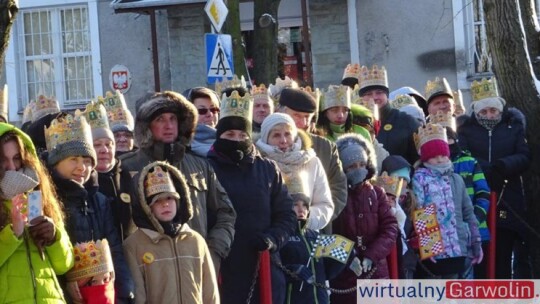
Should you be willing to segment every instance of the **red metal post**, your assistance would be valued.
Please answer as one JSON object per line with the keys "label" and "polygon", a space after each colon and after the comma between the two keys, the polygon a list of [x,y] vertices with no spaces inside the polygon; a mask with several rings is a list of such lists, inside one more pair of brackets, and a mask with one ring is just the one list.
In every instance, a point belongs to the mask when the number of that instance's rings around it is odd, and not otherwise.
{"label": "red metal post", "polygon": [[495,279],[495,268],[496,246],[496,228],[497,208],[497,204],[498,198],[496,193],[492,191],[490,195],[490,204],[488,214],[488,219],[487,223],[490,234],[490,240],[488,248],[487,257],[487,266],[486,275],[487,279]]}
{"label": "red metal post", "polygon": [[[387,259],[389,272],[390,279],[398,279],[399,277],[398,264],[398,253],[397,242],[393,247]],[[400,239],[398,239],[399,243]]]}
{"label": "red metal post", "polygon": [[261,252],[259,275],[260,297],[260,304],[272,304],[272,290],[271,281],[270,258],[270,254],[268,250]]}

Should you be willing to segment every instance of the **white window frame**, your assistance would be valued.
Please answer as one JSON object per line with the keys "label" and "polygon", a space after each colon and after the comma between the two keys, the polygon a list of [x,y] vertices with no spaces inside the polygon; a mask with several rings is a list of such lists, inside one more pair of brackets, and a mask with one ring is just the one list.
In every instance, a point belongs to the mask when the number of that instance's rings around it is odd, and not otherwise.
{"label": "white window frame", "polygon": [[[21,34],[22,13],[26,10],[39,10],[56,9],[64,7],[68,8],[80,6],[86,6],[88,14],[88,20],[91,50],[90,51],[93,89],[93,96],[102,95],[101,57],[100,52],[98,11],[97,0],[87,1],[72,1],[72,3],[65,3],[68,1],[54,0],[25,0],[20,3],[20,10],[12,30],[10,41],[5,61],[6,65],[6,78],[9,89],[9,121],[20,121],[23,109],[28,103],[27,96],[27,88],[23,86],[23,79],[26,79],[25,70],[25,62],[21,60],[25,53],[20,49],[23,44],[20,40],[22,38]],[[62,109],[72,109],[81,106],[81,103],[75,104],[64,103],[64,90],[63,59],[55,63],[61,65],[60,71],[62,81],[56,84],[56,97]],[[58,50],[54,55],[57,56]]]}

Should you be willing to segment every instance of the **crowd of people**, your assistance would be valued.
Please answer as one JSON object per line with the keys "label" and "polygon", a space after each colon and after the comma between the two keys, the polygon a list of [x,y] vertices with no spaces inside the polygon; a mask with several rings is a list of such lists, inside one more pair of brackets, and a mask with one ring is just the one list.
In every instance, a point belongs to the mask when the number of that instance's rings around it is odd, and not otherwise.
{"label": "crowd of people", "polygon": [[[27,106],[20,130],[1,117],[0,128],[0,303],[53,302],[86,303],[260,303],[265,286],[271,286],[271,303],[356,303],[356,280],[373,279],[487,279],[486,255],[492,231],[496,230],[495,279],[531,278],[528,250],[529,233],[522,175],[531,161],[525,136],[526,122],[520,110],[508,107],[498,93],[495,78],[472,82],[472,106],[466,114],[460,91],[452,91],[445,77],[427,81],[424,94],[408,86],[390,92],[385,67],[348,64],[340,83],[321,90],[301,86],[289,78],[277,79],[275,84],[248,87],[242,79],[222,80],[215,89],[196,87],[180,93],[169,91],[148,93],[135,102],[136,113],[133,117],[121,92],[109,93],[88,103],[84,111],[62,112],[54,98],[41,96]],[[350,246],[342,257],[314,255],[323,236],[342,237]],[[496,222],[488,222],[489,208],[496,208]],[[422,224],[427,218],[435,229],[426,230]],[[497,202],[490,202],[490,192],[498,194]],[[262,274],[265,267],[270,270],[269,279]]]}

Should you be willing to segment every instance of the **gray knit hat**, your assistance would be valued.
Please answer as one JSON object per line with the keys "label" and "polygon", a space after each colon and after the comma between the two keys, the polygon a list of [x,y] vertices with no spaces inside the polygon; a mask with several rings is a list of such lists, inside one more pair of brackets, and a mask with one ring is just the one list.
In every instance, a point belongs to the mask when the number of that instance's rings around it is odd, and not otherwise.
{"label": "gray knit hat", "polygon": [[51,123],[50,127],[45,129],[46,144],[48,153],[48,165],[53,166],[65,158],[72,156],[80,156],[92,158],[95,167],[97,160],[96,153],[93,147],[92,135],[90,127],[83,116],[75,116],[65,113],[61,113]]}

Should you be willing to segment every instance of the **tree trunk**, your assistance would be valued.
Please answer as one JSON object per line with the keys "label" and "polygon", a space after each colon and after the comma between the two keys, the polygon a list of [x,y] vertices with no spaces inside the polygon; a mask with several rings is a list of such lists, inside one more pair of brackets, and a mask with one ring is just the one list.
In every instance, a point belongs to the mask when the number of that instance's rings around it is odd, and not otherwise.
{"label": "tree trunk", "polygon": [[[254,3],[254,51],[254,73],[253,77],[256,83],[259,84],[263,83],[267,85],[273,83],[278,74],[277,59],[278,54],[277,49],[278,23],[277,23],[280,0],[255,0]],[[259,23],[259,18],[264,14],[270,14],[276,21],[263,28]]]}
{"label": "tree trunk", "polygon": [[231,34],[232,38],[233,56],[235,74],[239,77],[243,75],[248,79],[247,71],[245,63],[245,58],[244,45],[241,30],[240,17],[239,0],[226,0],[228,11],[228,15],[223,28],[223,33]]}
{"label": "tree trunk", "polygon": [[538,219],[540,215],[540,205],[538,201],[540,193],[540,147],[540,102],[538,90],[535,85],[536,78],[531,69],[531,59],[527,55],[524,36],[520,26],[518,1],[484,0],[484,11],[486,23],[486,30],[490,49],[492,54],[494,70],[497,77],[499,89],[509,106],[514,106],[522,110],[527,119],[527,138],[531,153],[532,162],[530,168],[524,175],[525,187],[530,219],[529,224],[536,230],[531,232],[532,257],[534,274],[536,278],[540,278],[540,234],[536,231],[540,231],[540,223]]}
{"label": "tree trunk", "polygon": [[17,4],[15,0],[0,0],[0,55],[0,77],[2,74],[4,69],[3,68],[5,54],[7,50],[10,36],[11,28],[15,19],[18,9]]}
{"label": "tree trunk", "polygon": [[526,37],[527,44],[528,50],[536,77],[540,76],[540,36],[537,30],[537,16],[535,8],[535,4],[533,0],[519,0],[519,5],[521,9],[521,14]]}

